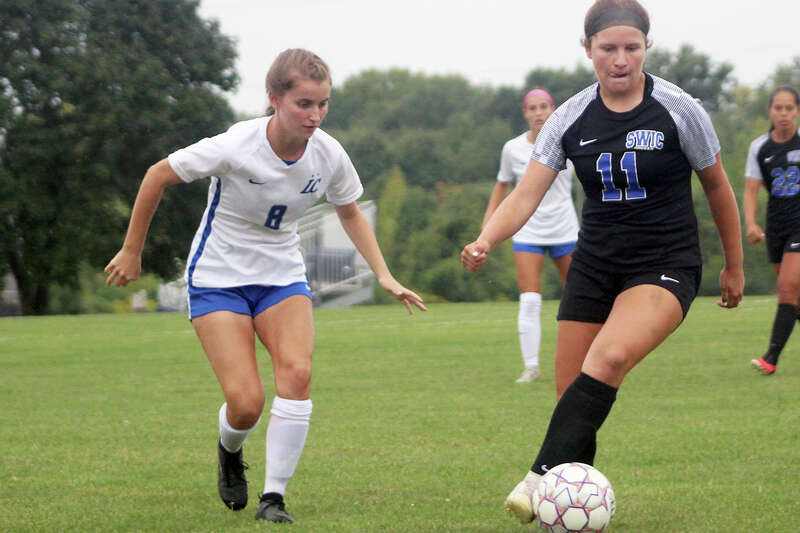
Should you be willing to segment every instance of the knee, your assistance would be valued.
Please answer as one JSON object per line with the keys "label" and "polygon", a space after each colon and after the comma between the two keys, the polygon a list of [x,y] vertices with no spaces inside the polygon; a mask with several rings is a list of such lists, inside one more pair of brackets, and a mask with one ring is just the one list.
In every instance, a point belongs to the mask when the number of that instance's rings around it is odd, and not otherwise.
{"label": "knee", "polygon": [[228,404],[227,411],[228,421],[232,427],[239,429],[252,427],[257,422],[263,411],[265,400],[265,394],[262,386],[251,387],[250,390],[240,389],[226,398]]}
{"label": "knee", "polygon": [[622,378],[631,366],[632,353],[622,344],[611,344],[601,348],[592,358],[594,370],[599,370],[602,378],[618,380]]}
{"label": "knee", "polygon": [[289,389],[293,394],[301,394],[308,390],[310,386],[312,372],[311,369],[311,363],[310,358],[308,360],[287,362],[282,364],[276,377],[282,386],[281,388]]}
{"label": "knee", "polygon": [[306,361],[292,363],[286,370],[286,374],[289,381],[301,388],[307,388],[311,381],[312,370],[310,360]]}
{"label": "knee", "polygon": [[779,280],[777,290],[779,303],[789,303],[793,305],[797,305],[800,294],[800,284],[794,280]]}

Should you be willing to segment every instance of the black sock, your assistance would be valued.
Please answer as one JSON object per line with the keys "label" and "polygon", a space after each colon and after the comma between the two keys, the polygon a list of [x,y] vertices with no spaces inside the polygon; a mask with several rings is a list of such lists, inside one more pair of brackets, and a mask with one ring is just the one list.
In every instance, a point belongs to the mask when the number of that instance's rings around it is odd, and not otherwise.
{"label": "black sock", "polygon": [[773,365],[777,365],[779,356],[787,341],[794,327],[797,314],[797,306],[789,304],[781,303],[778,306],[773,324],[769,347],[764,357],[765,362]]}
{"label": "black sock", "polygon": [[617,389],[599,381],[581,372],[577,379],[567,388],[555,408],[543,444],[531,470],[542,475],[547,469],[563,463],[575,461],[593,465],[596,448],[596,434],[606,418],[616,397]]}

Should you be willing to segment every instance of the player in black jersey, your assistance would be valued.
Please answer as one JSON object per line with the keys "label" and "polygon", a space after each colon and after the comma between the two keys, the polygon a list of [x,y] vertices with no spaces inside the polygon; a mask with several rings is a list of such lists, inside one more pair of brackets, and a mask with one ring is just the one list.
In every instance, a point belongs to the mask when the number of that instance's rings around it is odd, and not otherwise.
{"label": "player in black jersey", "polygon": [[[772,124],[770,131],[752,141],[748,155],[745,173],[744,209],[747,241],[754,245],[766,238],[769,261],[773,264],[777,275],[778,306],[773,325],[769,345],[764,355],[751,361],[754,368],[767,375],[775,373],[780,354],[794,328],[800,300],[800,222],[800,137],[797,122],[800,103],[800,94],[791,86],[780,86],[770,95],[769,114]],[[762,184],[769,194],[766,221],[766,234],[756,222],[758,192]]]}
{"label": "player in black jersey", "polygon": [[691,194],[691,171],[697,172],[723,244],[725,264],[720,275],[721,307],[737,307],[744,288],[740,221],[735,198],[719,156],[719,141],[708,116],[698,102],[677,86],[643,72],[649,26],[648,14],[636,0],[599,0],[589,9],[584,24],[584,44],[599,81],[568,100],[553,113],[541,130],[523,179],[495,212],[475,242],[466,245],[460,256],[465,269],[477,271],[495,245],[512,235],[529,218],[567,158],[573,162],[586,196],[578,241],[561,300],[556,355],[556,381],[559,398],[538,456],[529,474],[510,492],[505,505],[524,523],[534,519],[532,496],[541,475],[551,466],[571,461],[593,464],[596,447],[596,434],[609,412],[625,375],[680,325],[697,291],[701,273],[701,256]]}

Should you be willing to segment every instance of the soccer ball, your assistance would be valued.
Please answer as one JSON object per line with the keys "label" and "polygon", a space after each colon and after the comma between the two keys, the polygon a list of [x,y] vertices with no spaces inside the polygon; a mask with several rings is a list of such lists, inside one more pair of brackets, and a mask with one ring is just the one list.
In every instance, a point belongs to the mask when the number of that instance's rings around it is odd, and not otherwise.
{"label": "soccer ball", "polygon": [[587,464],[574,462],[562,464],[552,468],[542,477],[533,497],[534,510],[540,527],[549,533],[568,533],[579,532],[600,533],[606,530],[615,512],[615,496],[610,482],[600,471]]}

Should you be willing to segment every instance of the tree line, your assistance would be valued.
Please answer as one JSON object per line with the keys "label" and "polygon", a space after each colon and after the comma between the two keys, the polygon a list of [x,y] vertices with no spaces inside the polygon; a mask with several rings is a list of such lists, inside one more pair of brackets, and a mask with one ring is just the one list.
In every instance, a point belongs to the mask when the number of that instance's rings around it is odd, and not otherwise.
{"label": "tree line", "polygon": [[[88,286],[80,272],[99,272],[122,241],[138,185],[148,166],[177,148],[225,130],[237,117],[223,96],[237,85],[234,41],[221,33],[217,24],[200,18],[194,1],[111,2],[107,0],[0,0],[0,58],[4,65],[0,81],[0,275],[11,272],[17,280],[24,314],[79,311]],[[516,298],[517,292],[510,246],[500,246],[480,274],[468,274],[461,269],[457,254],[477,233],[496,176],[502,144],[527,128],[521,113],[521,97],[534,85],[548,88],[558,103],[594,82],[593,70],[582,64],[558,69],[532,67],[518,86],[476,86],[460,75],[423,75],[404,70],[367,70],[334,87],[324,129],[335,136],[348,151],[366,187],[366,197],[379,203],[377,233],[390,267],[400,280],[434,300],[461,301]],[[741,205],[744,165],[750,141],[768,129],[767,97],[774,85],[787,83],[800,88],[800,55],[754,88],[737,83],[733,65],[718,62],[687,44],[674,51],[654,49],[648,53],[646,71],[674,82],[704,102],[720,136],[723,160]],[[143,257],[144,269],[167,280],[179,274],[206,201],[206,182],[168,189],[152,225]],[[702,294],[716,293],[716,278],[722,259],[714,226],[698,183],[695,198],[705,265]],[[768,292],[775,284],[763,247],[746,246],[747,293]],[[546,270],[542,288],[546,298],[560,295],[560,283],[554,270]]]}

